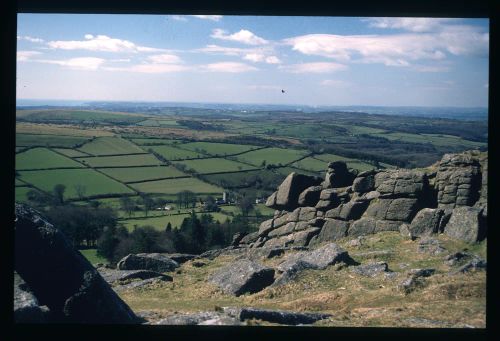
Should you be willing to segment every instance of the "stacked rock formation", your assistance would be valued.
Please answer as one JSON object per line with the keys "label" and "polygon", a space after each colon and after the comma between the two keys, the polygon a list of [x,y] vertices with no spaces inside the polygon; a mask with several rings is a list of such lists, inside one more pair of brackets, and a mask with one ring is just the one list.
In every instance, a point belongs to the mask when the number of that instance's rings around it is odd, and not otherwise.
{"label": "stacked rock formation", "polygon": [[270,247],[309,246],[350,236],[357,236],[376,233],[382,231],[398,231],[412,238],[443,232],[453,237],[472,243],[486,238],[487,192],[487,157],[474,151],[459,154],[445,154],[437,166],[421,170],[399,169],[370,170],[358,174],[354,171],[347,168],[345,163],[340,161],[329,163],[324,181],[318,178],[295,173],[291,173],[268,199],[266,205],[276,210],[273,218],[262,222],[258,231],[240,239],[239,247]]}

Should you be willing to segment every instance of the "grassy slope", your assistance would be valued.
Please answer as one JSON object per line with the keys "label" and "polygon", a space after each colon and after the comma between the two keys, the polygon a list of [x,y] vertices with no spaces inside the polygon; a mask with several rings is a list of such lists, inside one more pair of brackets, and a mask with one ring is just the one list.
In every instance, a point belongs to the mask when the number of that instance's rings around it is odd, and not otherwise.
{"label": "grassy slope", "polygon": [[201,181],[195,178],[182,178],[180,179],[170,179],[144,182],[140,183],[132,184],[130,186],[135,189],[147,193],[156,193],[175,194],[184,190],[188,189],[195,193],[222,193],[223,189],[219,187],[214,186]]}
{"label": "grassy slope", "polygon": [[45,148],[34,148],[24,152],[16,154],[16,170],[33,169],[71,167],[85,167],[79,163]]}
{"label": "grassy slope", "polygon": [[[333,314],[332,318],[317,322],[317,326],[368,326],[409,327],[413,325],[409,318],[419,318],[442,321],[454,325],[466,324],[481,328],[485,326],[486,288],[486,273],[481,272],[448,276],[450,269],[443,261],[444,255],[432,256],[417,252],[418,241],[406,241],[396,232],[383,232],[366,238],[365,244],[360,247],[349,247],[346,239],[338,241],[350,254],[356,260],[362,263],[373,261],[386,261],[392,271],[398,273],[395,279],[387,279],[382,275],[372,278],[364,277],[350,272],[348,268],[330,267],[324,270],[306,270],[294,281],[281,287],[267,288],[257,294],[248,294],[237,297],[224,294],[216,287],[207,282],[207,277],[223,265],[228,264],[234,260],[234,256],[220,256],[203,267],[193,267],[191,262],[184,264],[179,272],[173,273],[174,281],[160,284],[144,289],[121,292],[120,296],[136,311],[153,310],[166,316],[175,312],[193,312],[203,310],[212,310],[217,306],[248,306],[309,312],[319,311]],[[437,274],[425,279],[425,286],[407,295],[397,291],[397,284],[406,278],[406,273],[409,268],[434,267]],[[442,235],[437,238],[442,240],[449,252],[461,250],[467,246],[463,243],[451,240]],[[380,257],[356,256],[362,252],[376,250],[394,250],[393,254]],[[474,251],[486,258],[486,244],[482,243],[473,247]],[[269,265],[275,265],[283,259],[280,257],[261,261]]]}
{"label": "grassy slope", "polygon": [[79,148],[79,150],[85,153],[93,155],[108,155],[117,154],[140,153],[145,151],[134,144],[124,139],[116,137],[100,137],[86,144]]}
{"label": "grassy slope", "polygon": [[126,155],[114,156],[94,157],[84,158],[78,159],[81,161],[93,167],[104,167],[127,166],[152,166],[161,164],[161,162],[152,155],[148,154],[140,154],[138,155]]}
{"label": "grassy slope", "polygon": [[110,168],[102,169],[102,172],[122,182],[141,181],[153,179],[172,177],[189,176],[173,167],[169,166],[165,167],[164,166],[160,167],[154,166],[152,167],[145,167],[123,168]]}

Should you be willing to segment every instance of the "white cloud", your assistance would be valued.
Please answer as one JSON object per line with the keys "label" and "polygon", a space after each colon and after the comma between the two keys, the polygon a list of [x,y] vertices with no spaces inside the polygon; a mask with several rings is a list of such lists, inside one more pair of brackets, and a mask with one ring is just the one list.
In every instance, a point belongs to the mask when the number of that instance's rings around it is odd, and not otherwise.
{"label": "white cloud", "polygon": [[84,50],[108,52],[162,52],[166,50],[162,49],[148,47],[139,46],[130,41],[113,38],[103,35],[94,36],[90,34],[85,34],[85,40],[79,41],[49,41],[47,44],[50,48],[68,50]]}
{"label": "white cloud", "polygon": [[169,15],[171,16],[167,16],[171,19],[177,21],[181,21],[185,22],[188,21],[186,17],[181,15]]}
{"label": "white cloud", "polygon": [[286,45],[290,45],[296,51],[308,55],[322,56],[344,62],[380,63],[390,66],[410,66],[412,62],[423,59],[430,60],[442,60],[446,58],[445,52],[455,55],[468,55],[487,56],[488,50],[489,34],[481,32],[472,26],[454,25],[449,24],[447,28],[438,33],[412,33],[385,35],[356,35],[348,36],[324,34],[313,34],[289,38],[283,41]]}
{"label": "white cloud", "polygon": [[195,17],[201,19],[215,21],[217,22],[221,20],[223,16],[221,15],[192,15],[190,16]]}
{"label": "white cloud", "polygon": [[142,64],[139,64],[128,67],[105,67],[102,69],[109,71],[129,72],[157,74],[187,71],[191,70],[191,68],[183,65],[173,64],[157,64],[146,63]]}
{"label": "white cloud", "polygon": [[54,64],[76,70],[89,70],[94,71],[98,69],[105,61],[105,59],[92,57],[77,57],[79,58],[74,58],[63,60],[34,60],[37,62],[43,63]]}
{"label": "white cloud", "polygon": [[246,54],[243,58],[244,60],[248,60],[254,62],[261,62],[265,60],[265,56],[264,54],[252,53],[248,53],[250,54]]}
{"label": "white cloud", "polygon": [[346,87],[350,85],[350,83],[342,80],[341,80],[325,79],[327,80],[323,80],[320,84],[324,86],[333,87]]}
{"label": "white cloud", "polygon": [[247,88],[251,90],[276,90],[278,91],[282,89],[283,88],[275,85],[251,85],[247,87]]}
{"label": "white cloud", "polygon": [[27,61],[31,59],[31,57],[42,54],[40,53],[42,52],[34,51],[17,51],[17,61]]}
{"label": "white cloud", "polygon": [[153,63],[160,64],[172,64],[181,63],[182,61],[178,56],[171,54],[160,54],[158,55],[152,55],[147,57],[147,59]]}
{"label": "white cloud", "polygon": [[344,70],[348,68],[345,65],[336,63],[324,62],[316,62],[312,63],[292,64],[278,67],[282,70],[291,73],[323,73],[334,72]]}
{"label": "white cloud", "polygon": [[235,33],[228,35],[226,30],[219,29],[215,29],[210,37],[217,39],[232,41],[238,42],[250,45],[261,45],[269,43],[268,41],[262,38],[257,36],[253,33],[247,30],[243,29]]}
{"label": "white cloud", "polygon": [[218,62],[220,63],[215,63],[203,65],[200,68],[201,71],[214,72],[241,73],[242,72],[254,71],[258,70],[258,69],[250,65],[242,63],[234,62]]}
{"label": "white cloud", "polygon": [[434,66],[424,65],[416,65],[411,68],[411,69],[415,71],[429,73],[449,72],[450,71],[450,67],[446,66],[442,66],[438,65]]}
{"label": "white cloud", "polygon": [[207,45],[206,47],[195,50],[198,52],[209,53],[228,55],[232,56],[236,56],[245,54],[252,53],[253,49],[245,48],[238,48],[224,47],[216,45]]}
{"label": "white cloud", "polygon": [[44,41],[43,39],[29,36],[17,36],[17,40],[24,40],[35,43],[43,43]]}
{"label": "white cloud", "polygon": [[458,19],[448,18],[370,18],[363,21],[368,21],[370,27],[381,28],[402,29],[414,32],[429,32],[438,30],[442,29],[444,24],[453,23]]}
{"label": "white cloud", "polygon": [[270,57],[266,57],[265,62],[269,64],[280,64],[282,63],[280,59],[278,57],[274,56],[268,56]]}

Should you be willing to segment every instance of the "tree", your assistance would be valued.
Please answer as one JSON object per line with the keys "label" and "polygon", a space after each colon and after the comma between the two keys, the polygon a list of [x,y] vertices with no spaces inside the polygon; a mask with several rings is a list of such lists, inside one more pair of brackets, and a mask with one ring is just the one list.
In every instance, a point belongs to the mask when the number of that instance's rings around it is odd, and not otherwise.
{"label": "tree", "polygon": [[238,204],[238,208],[239,207],[241,211],[243,216],[248,216],[248,213],[253,209],[255,201],[255,198],[251,198],[250,196],[244,196],[239,200]]}
{"label": "tree", "polygon": [[219,208],[213,196],[207,196],[205,200],[204,209],[208,212],[215,212],[219,210]]}
{"label": "tree", "polygon": [[143,207],[144,211],[146,216],[148,216],[148,212],[155,207],[155,202],[150,196],[146,195],[142,195]]}
{"label": "tree", "polygon": [[56,204],[61,205],[64,203],[64,191],[65,193],[66,186],[62,184],[56,184],[53,188],[53,193],[55,201]]}
{"label": "tree", "polygon": [[117,247],[120,241],[117,235],[115,227],[106,227],[97,242],[97,254],[102,257],[106,258],[107,260],[112,261]]}
{"label": "tree", "polygon": [[81,200],[85,197],[86,191],[86,186],[81,184],[76,184],[74,185],[75,191],[79,199]]}
{"label": "tree", "polygon": [[132,200],[128,197],[121,197],[120,199],[121,209],[126,212],[129,216],[130,217],[135,207],[135,206]]}

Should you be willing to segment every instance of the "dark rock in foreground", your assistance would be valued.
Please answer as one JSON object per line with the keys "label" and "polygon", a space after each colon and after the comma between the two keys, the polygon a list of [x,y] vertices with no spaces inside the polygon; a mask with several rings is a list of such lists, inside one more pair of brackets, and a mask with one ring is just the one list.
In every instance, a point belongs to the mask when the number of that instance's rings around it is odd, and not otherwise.
{"label": "dark rock in foreground", "polygon": [[15,231],[15,269],[22,278],[26,282],[41,305],[46,305],[50,310],[55,322],[88,323],[101,324],[124,323],[139,323],[138,319],[133,312],[110,287],[97,271],[78,251],[74,250],[66,238],[59,230],[42,218],[38,212],[24,205],[16,204],[15,209],[16,218]]}
{"label": "dark rock in foreground", "polygon": [[153,253],[149,254],[143,253],[141,254],[130,254],[122,259],[117,263],[117,269],[122,270],[147,270],[159,272],[165,272],[172,271],[180,265],[175,261],[165,256],[158,253]]}
{"label": "dark rock in foreground", "polygon": [[171,281],[173,280],[171,276],[165,275],[154,271],[144,270],[117,270],[102,268],[97,269],[106,282],[111,284],[117,282],[138,279],[144,280],[152,278],[158,278],[165,281]]}
{"label": "dark rock in foreground", "polygon": [[288,311],[252,308],[235,308],[227,307],[223,309],[225,313],[240,320],[256,319],[279,324],[292,325],[311,324],[323,319],[329,318],[332,315],[319,313],[301,313]]}
{"label": "dark rock in foreground", "polygon": [[45,323],[50,322],[50,312],[47,306],[40,306],[38,301],[32,293],[27,285],[17,273],[14,273],[14,319],[15,323]]}
{"label": "dark rock in foreground", "polygon": [[210,281],[218,286],[226,293],[238,296],[247,293],[254,293],[260,291],[274,282],[274,269],[266,267],[254,261],[246,259],[242,259],[226,266],[218,270],[210,277]]}

